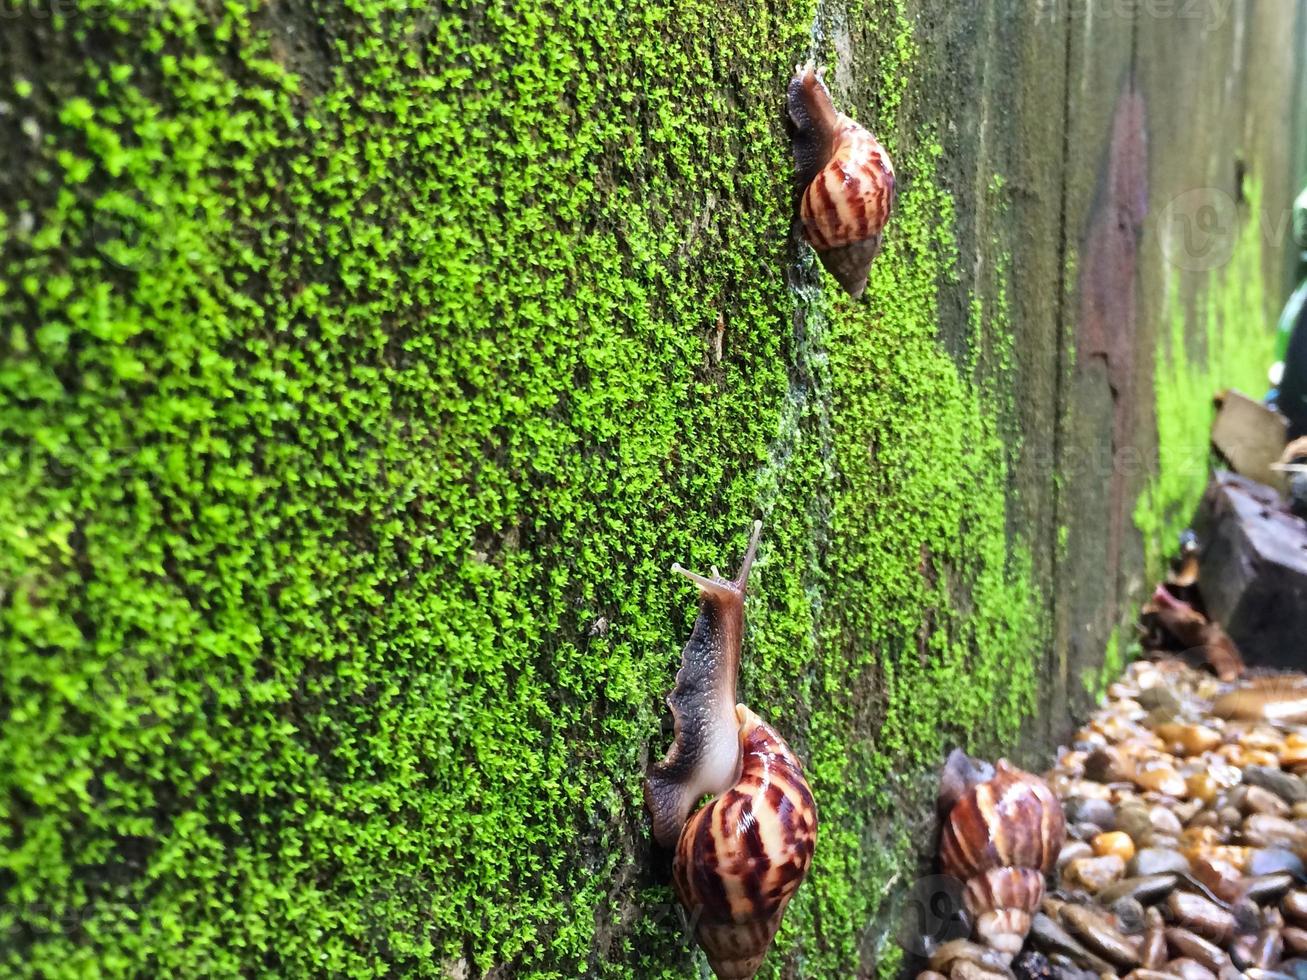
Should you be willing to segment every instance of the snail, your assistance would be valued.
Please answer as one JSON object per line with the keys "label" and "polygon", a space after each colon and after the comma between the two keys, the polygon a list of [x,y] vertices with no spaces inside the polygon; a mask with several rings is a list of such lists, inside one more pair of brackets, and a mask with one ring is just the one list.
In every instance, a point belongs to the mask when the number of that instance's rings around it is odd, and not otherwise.
{"label": "snail", "polygon": [[1010,958],[1020,951],[1044,895],[1045,877],[1054,867],[1066,839],[1065,817],[1060,803],[1044,781],[1001,760],[992,768],[971,759],[960,750],[953,750],[941,780],[941,811],[944,815],[940,849],[941,870],[964,881],[963,902],[972,917],[974,938]]}
{"label": "snail", "polygon": [[870,265],[880,249],[882,233],[895,201],[895,174],[888,154],[873,134],[853,120],[835,110],[829,92],[812,62],[797,67],[787,93],[788,110],[793,126],[792,138],[800,197],[799,211],[804,236],[816,251],[824,267],[855,300],[865,291]]}
{"label": "snail", "polygon": [[[817,812],[799,760],[776,730],[735,699],[741,645],[746,584],[761,532],[761,522],[755,522],[749,546],[736,579],[724,580],[714,567],[711,577],[700,576],[674,564],[672,570],[692,580],[701,591],[701,607],[682,659],[674,690],[667,700],[675,723],[675,740],[664,759],[651,767],[645,783],[645,802],[651,813],[655,841],[673,851],[673,885],[716,976],[722,980],[747,980],[757,973],[787,906],[808,872],[816,844]],[[705,793],[715,797],[690,817],[691,807]]]}

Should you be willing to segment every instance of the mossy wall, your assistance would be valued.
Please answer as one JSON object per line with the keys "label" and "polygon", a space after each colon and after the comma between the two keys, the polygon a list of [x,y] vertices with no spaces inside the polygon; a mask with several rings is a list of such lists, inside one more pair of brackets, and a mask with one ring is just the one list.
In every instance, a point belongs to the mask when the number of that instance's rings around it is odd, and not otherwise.
{"label": "mossy wall", "polygon": [[[1059,504],[1058,456],[1078,225],[1065,206],[1067,174],[1097,172],[1097,155],[1066,156],[1071,40],[1089,31],[1073,9],[882,0],[844,4],[442,4],[74,3],[14,9],[0,32],[0,351],[0,973],[17,976],[679,977],[704,967],[684,936],[640,800],[642,770],[667,747],[667,694],[696,603],[669,564],[734,566],[755,516],[766,524],[750,598],[741,693],[805,758],[822,820],[814,870],[789,913],[764,976],[891,975],[903,958],[886,934],[928,839],[932,772],[949,744],[1034,755],[1082,692],[1068,663],[1056,593],[1066,532],[1097,532]],[[863,302],[842,298],[793,234],[782,94],[795,61],[825,60],[840,105],[878,130],[900,172],[900,203]]]}

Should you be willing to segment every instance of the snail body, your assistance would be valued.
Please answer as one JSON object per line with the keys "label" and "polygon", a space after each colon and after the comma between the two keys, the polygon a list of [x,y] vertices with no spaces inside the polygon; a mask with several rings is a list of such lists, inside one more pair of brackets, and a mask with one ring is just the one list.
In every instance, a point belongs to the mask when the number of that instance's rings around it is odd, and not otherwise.
{"label": "snail body", "polygon": [[999,759],[991,773],[958,750],[951,755],[945,769],[941,810],[945,810],[940,848],[941,870],[964,881],[963,901],[972,918],[975,939],[1009,957],[1019,952],[1045,893],[1045,875],[1052,871],[1066,839],[1065,817],[1060,803],[1044,781]]}
{"label": "snail body", "polygon": [[788,89],[788,112],[793,125],[793,144],[800,195],[799,210],[804,237],[815,249],[823,265],[855,300],[864,293],[871,264],[880,249],[883,229],[891,213],[895,197],[895,175],[888,153],[871,132],[834,108],[829,92],[812,62],[798,67]]}
{"label": "snail body", "polygon": [[[675,722],[675,741],[664,759],[650,768],[644,792],[658,844],[673,851],[673,887],[719,980],[748,980],[758,971],[790,901],[808,872],[816,845],[817,811],[799,760],[777,731],[735,698],[743,630],[744,596],[762,525],[757,522],[739,574],[732,580],[701,576],[674,565],[673,570],[691,579],[701,589],[701,608],[683,655],[675,689],[667,700]],[[715,797],[690,817],[693,804],[705,793]]]}

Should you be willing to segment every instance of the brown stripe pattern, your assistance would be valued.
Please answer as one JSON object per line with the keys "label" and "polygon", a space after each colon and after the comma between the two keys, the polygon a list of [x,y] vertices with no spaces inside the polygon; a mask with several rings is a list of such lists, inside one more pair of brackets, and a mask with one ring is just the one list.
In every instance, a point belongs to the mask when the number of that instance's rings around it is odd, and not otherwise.
{"label": "brown stripe pattern", "polygon": [[1020,951],[1031,927],[1033,914],[1039,908],[1045,892],[1044,873],[1038,869],[1025,867],[1001,867],[991,869],[967,881],[963,894],[963,902],[973,921],[973,935],[987,946],[1015,955]]}
{"label": "brown stripe pattern", "polygon": [[840,116],[842,127],[837,133],[831,158],[805,189],[800,206],[800,214],[806,238],[817,251],[823,252],[879,236],[888,220],[894,200],[895,180],[891,162],[883,147],[869,131],[846,117]]}
{"label": "brown stripe pattern", "polygon": [[816,807],[799,762],[779,734],[743,705],[737,705],[744,768],[736,785],[700,809],[685,826],[678,843],[673,868],[674,887],[695,928],[697,938],[719,980],[744,980],[755,975],[779,926],[785,908],[807,874],[815,848],[817,825]]}
{"label": "brown stripe pattern", "polygon": [[1000,760],[993,778],[973,787],[963,795],[945,818],[940,847],[941,865],[945,873],[967,880],[995,867],[1021,867],[1037,869],[1046,874],[1053,868],[1059,851],[1065,841],[1065,820],[1060,803],[1043,781]]}

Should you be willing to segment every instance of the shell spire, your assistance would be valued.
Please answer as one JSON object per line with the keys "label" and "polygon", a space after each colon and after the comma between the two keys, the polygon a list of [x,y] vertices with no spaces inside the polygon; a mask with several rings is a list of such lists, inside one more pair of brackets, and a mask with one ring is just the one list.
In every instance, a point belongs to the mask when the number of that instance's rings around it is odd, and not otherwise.
{"label": "shell spire", "polygon": [[1000,867],[990,869],[968,880],[963,890],[963,902],[973,921],[973,933],[978,941],[1011,957],[1020,952],[1045,893],[1044,873],[1038,869],[1023,867]]}
{"label": "shell spire", "polygon": [[865,290],[870,267],[880,248],[883,230],[892,212],[896,193],[895,173],[887,152],[871,132],[834,108],[829,92],[813,62],[798,66],[788,89],[787,99],[800,197],[799,212],[805,239],[812,245],[825,267],[854,299],[859,298]]}

